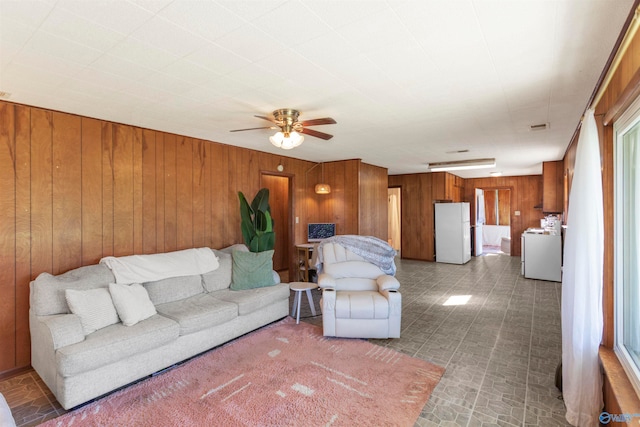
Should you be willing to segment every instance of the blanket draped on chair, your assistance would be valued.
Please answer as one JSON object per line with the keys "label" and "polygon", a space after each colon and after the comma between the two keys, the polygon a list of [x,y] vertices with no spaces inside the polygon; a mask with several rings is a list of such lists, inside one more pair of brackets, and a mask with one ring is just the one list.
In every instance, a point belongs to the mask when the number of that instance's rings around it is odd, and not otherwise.
{"label": "blanket draped on chair", "polygon": [[340,245],[369,262],[376,265],[386,274],[391,275],[395,275],[396,269],[394,258],[397,253],[388,243],[378,238],[371,236],[347,235],[338,235],[323,240],[319,243],[317,251],[316,269],[319,275],[322,269],[323,255],[322,246],[328,243],[335,243]]}

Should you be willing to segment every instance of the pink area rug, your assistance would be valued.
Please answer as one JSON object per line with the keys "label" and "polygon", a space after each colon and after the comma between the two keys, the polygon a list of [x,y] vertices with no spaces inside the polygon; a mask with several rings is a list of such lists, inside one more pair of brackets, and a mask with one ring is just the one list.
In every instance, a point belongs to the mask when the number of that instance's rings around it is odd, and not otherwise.
{"label": "pink area rug", "polygon": [[362,340],[322,337],[322,328],[286,318],[200,356],[172,370],[129,387],[44,424],[44,426],[331,426],[413,426],[422,409],[443,373],[444,368]]}

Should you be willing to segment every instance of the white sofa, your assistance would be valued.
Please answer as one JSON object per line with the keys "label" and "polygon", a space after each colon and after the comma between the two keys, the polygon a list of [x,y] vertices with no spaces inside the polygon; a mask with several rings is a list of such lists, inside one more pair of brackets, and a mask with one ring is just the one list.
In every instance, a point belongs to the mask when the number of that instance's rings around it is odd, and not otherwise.
{"label": "white sofa", "polygon": [[401,316],[402,306],[401,295],[398,290],[400,285],[396,278],[383,272],[378,266],[368,261],[337,243],[329,243],[319,246],[322,253],[322,272],[318,277],[318,284],[322,291],[322,298],[321,302],[323,323],[323,335],[328,336],[355,338],[399,338],[401,329]]}
{"label": "white sofa", "polygon": [[289,308],[289,285],[281,283],[276,272],[272,272],[276,285],[238,291],[230,289],[232,278],[232,250],[240,247],[246,251],[244,244],[214,252],[219,260],[219,268],[204,274],[170,278],[142,284],[158,313],[131,326],[126,326],[119,322],[86,334],[79,317],[71,313],[65,297],[65,289],[84,290],[107,287],[115,281],[112,271],[103,264],[80,267],[57,276],[43,273],[30,283],[30,321],[32,365],[65,409],[74,407],[224,343],[267,324],[287,316]]}
{"label": "white sofa", "polygon": [[10,409],[3,395],[0,393],[0,426],[5,427],[15,427],[16,425]]}

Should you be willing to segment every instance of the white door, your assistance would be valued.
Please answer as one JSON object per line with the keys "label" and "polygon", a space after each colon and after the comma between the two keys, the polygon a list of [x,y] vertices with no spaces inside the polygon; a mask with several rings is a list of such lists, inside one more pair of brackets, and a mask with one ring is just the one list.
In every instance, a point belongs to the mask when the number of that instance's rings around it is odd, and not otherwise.
{"label": "white door", "polygon": [[474,249],[474,256],[478,256],[482,255],[483,251],[483,226],[485,222],[484,203],[484,191],[481,189],[475,188],[476,201],[475,224]]}

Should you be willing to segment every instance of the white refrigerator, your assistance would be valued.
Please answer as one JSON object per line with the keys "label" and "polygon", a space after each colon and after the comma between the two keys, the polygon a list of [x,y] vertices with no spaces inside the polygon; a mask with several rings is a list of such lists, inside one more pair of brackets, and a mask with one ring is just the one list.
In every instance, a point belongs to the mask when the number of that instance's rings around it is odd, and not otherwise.
{"label": "white refrigerator", "polygon": [[435,203],[435,220],[436,262],[450,263],[455,264],[463,264],[469,261],[471,256],[470,206],[468,202],[461,203]]}

